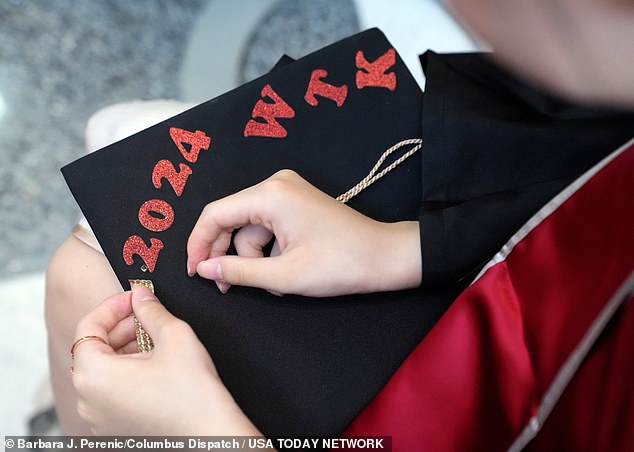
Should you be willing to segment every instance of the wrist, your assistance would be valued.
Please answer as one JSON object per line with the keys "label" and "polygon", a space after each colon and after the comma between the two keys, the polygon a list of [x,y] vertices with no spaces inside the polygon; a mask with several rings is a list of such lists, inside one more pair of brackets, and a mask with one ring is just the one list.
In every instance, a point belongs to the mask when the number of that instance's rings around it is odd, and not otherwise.
{"label": "wrist", "polygon": [[375,261],[377,265],[376,269],[378,273],[377,277],[380,285],[379,291],[387,291],[409,289],[420,286],[422,278],[422,263],[419,224],[417,221],[404,221],[395,223],[379,223],[381,231],[376,249],[377,253]]}

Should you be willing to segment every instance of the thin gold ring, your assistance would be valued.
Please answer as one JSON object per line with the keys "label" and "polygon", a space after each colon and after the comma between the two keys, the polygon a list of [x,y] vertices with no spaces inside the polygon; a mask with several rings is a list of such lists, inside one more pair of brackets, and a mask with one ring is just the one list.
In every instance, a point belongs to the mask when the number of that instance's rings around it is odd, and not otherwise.
{"label": "thin gold ring", "polygon": [[71,359],[74,359],[74,356],[75,348],[82,343],[87,341],[96,340],[106,345],[109,345],[107,341],[102,338],[98,336],[92,335],[88,335],[90,336],[84,336],[76,340],[73,344],[71,348],[70,355],[71,353]]}

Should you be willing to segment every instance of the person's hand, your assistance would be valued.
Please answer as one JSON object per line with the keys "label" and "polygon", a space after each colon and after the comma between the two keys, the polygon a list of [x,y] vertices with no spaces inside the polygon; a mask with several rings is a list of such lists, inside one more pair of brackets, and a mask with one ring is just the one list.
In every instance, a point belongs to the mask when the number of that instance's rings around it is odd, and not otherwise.
{"label": "person's hand", "polygon": [[[79,322],[75,337],[97,336],[106,341],[107,345],[97,340],[82,341],[75,349],[73,382],[78,394],[77,408],[80,416],[90,424],[93,432],[99,435],[225,435],[236,436],[261,434],[242,412],[220,380],[210,356],[187,324],[173,316],[161,305],[149,289],[138,285],[132,292],[121,293],[106,300]],[[132,315],[133,309],[137,317],[153,340],[155,347],[151,352],[138,354]]]}
{"label": "person's hand", "polygon": [[[385,291],[417,287],[421,279],[421,258],[418,222],[383,223],[370,219],[315,188],[293,171],[283,170],[259,184],[207,205],[203,211],[189,238],[187,269],[190,275],[196,274],[215,281],[224,294],[232,284],[259,287],[278,294],[297,294],[311,296],[328,296]],[[226,255],[232,239],[232,233],[238,228],[234,241],[238,256]],[[264,256],[263,249],[274,237],[276,241],[270,256]]]}

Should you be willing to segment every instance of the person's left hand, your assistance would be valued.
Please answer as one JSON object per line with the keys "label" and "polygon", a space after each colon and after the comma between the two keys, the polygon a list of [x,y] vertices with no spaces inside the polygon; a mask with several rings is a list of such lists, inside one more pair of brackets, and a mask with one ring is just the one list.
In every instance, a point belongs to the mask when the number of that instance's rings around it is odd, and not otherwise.
{"label": "person's left hand", "polygon": [[[419,222],[413,221],[383,223],[365,216],[318,189],[292,170],[282,170],[260,183],[206,205],[190,235],[187,245],[188,256],[187,265],[188,274],[214,280],[223,294],[232,284],[262,288],[278,295],[291,294],[320,297],[410,289],[421,285],[422,265]],[[270,256],[265,256],[264,247],[275,238]],[[226,254],[232,241],[238,256]]]}
{"label": "person's left hand", "polygon": [[[78,393],[78,412],[91,426],[94,433],[100,435],[228,435],[235,436],[262,435],[243,413],[219,378],[211,358],[190,327],[169,313],[158,301],[149,289],[139,285],[130,292],[121,293],[106,300],[79,322],[75,337],[97,336],[107,341],[107,345],[95,340],[83,341],[75,350],[73,383]],[[132,315],[133,311],[153,340],[155,347],[150,353],[138,353]]]}

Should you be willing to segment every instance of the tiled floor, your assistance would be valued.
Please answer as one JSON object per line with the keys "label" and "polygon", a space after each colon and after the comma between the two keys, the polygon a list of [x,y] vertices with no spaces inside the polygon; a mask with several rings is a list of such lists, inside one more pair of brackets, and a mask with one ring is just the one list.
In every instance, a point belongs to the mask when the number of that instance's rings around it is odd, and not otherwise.
{"label": "tiled floor", "polygon": [[87,119],[95,110],[110,103],[138,98],[179,97],[179,62],[187,43],[189,24],[195,20],[205,0],[189,0],[178,2],[167,0],[130,2],[120,0],[112,2],[77,2],[70,0],[48,2],[2,1],[0,5],[0,96],[5,107],[0,120],[0,153],[3,163],[0,168],[0,278],[42,269],[54,248],[65,236],[79,213],[59,173],[59,167],[83,154],[83,132]]}
{"label": "tiled floor", "polygon": [[119,101],[167,97],[201,102],[269,69],[282,53],[297,57],[365,27],[380,26],[422,83],[416,55],[430,47],[445,51],[474,49],[474,45],[434,0],[400,0],[398,11],[379,0],[239,0],[153,0],[97,2],[0,0],[0,158],[0,290],[0,363],[0,434],[27,434],[27,417],[51,402],[47,381],[46,336],[43,319],[44,269],[52,250],[64,239],[79,213],[59,174],[59,167],[83,154],[83,128],[89,115],[102,106]]}
{"label": "tiled floor", "polygon": [[25,275],[0,282],[0,331],[2,331],[2,340],[0,344],[0,358],[2,362],[2,373],[0,377],[0,398],[2,405],[0,412],[0,438],[4,435],[23,435],[27,433],[26,419],[34,412],[50,403],[47,387],[46,333],[44,328],[43,311],[44,279],[41,273]]}

